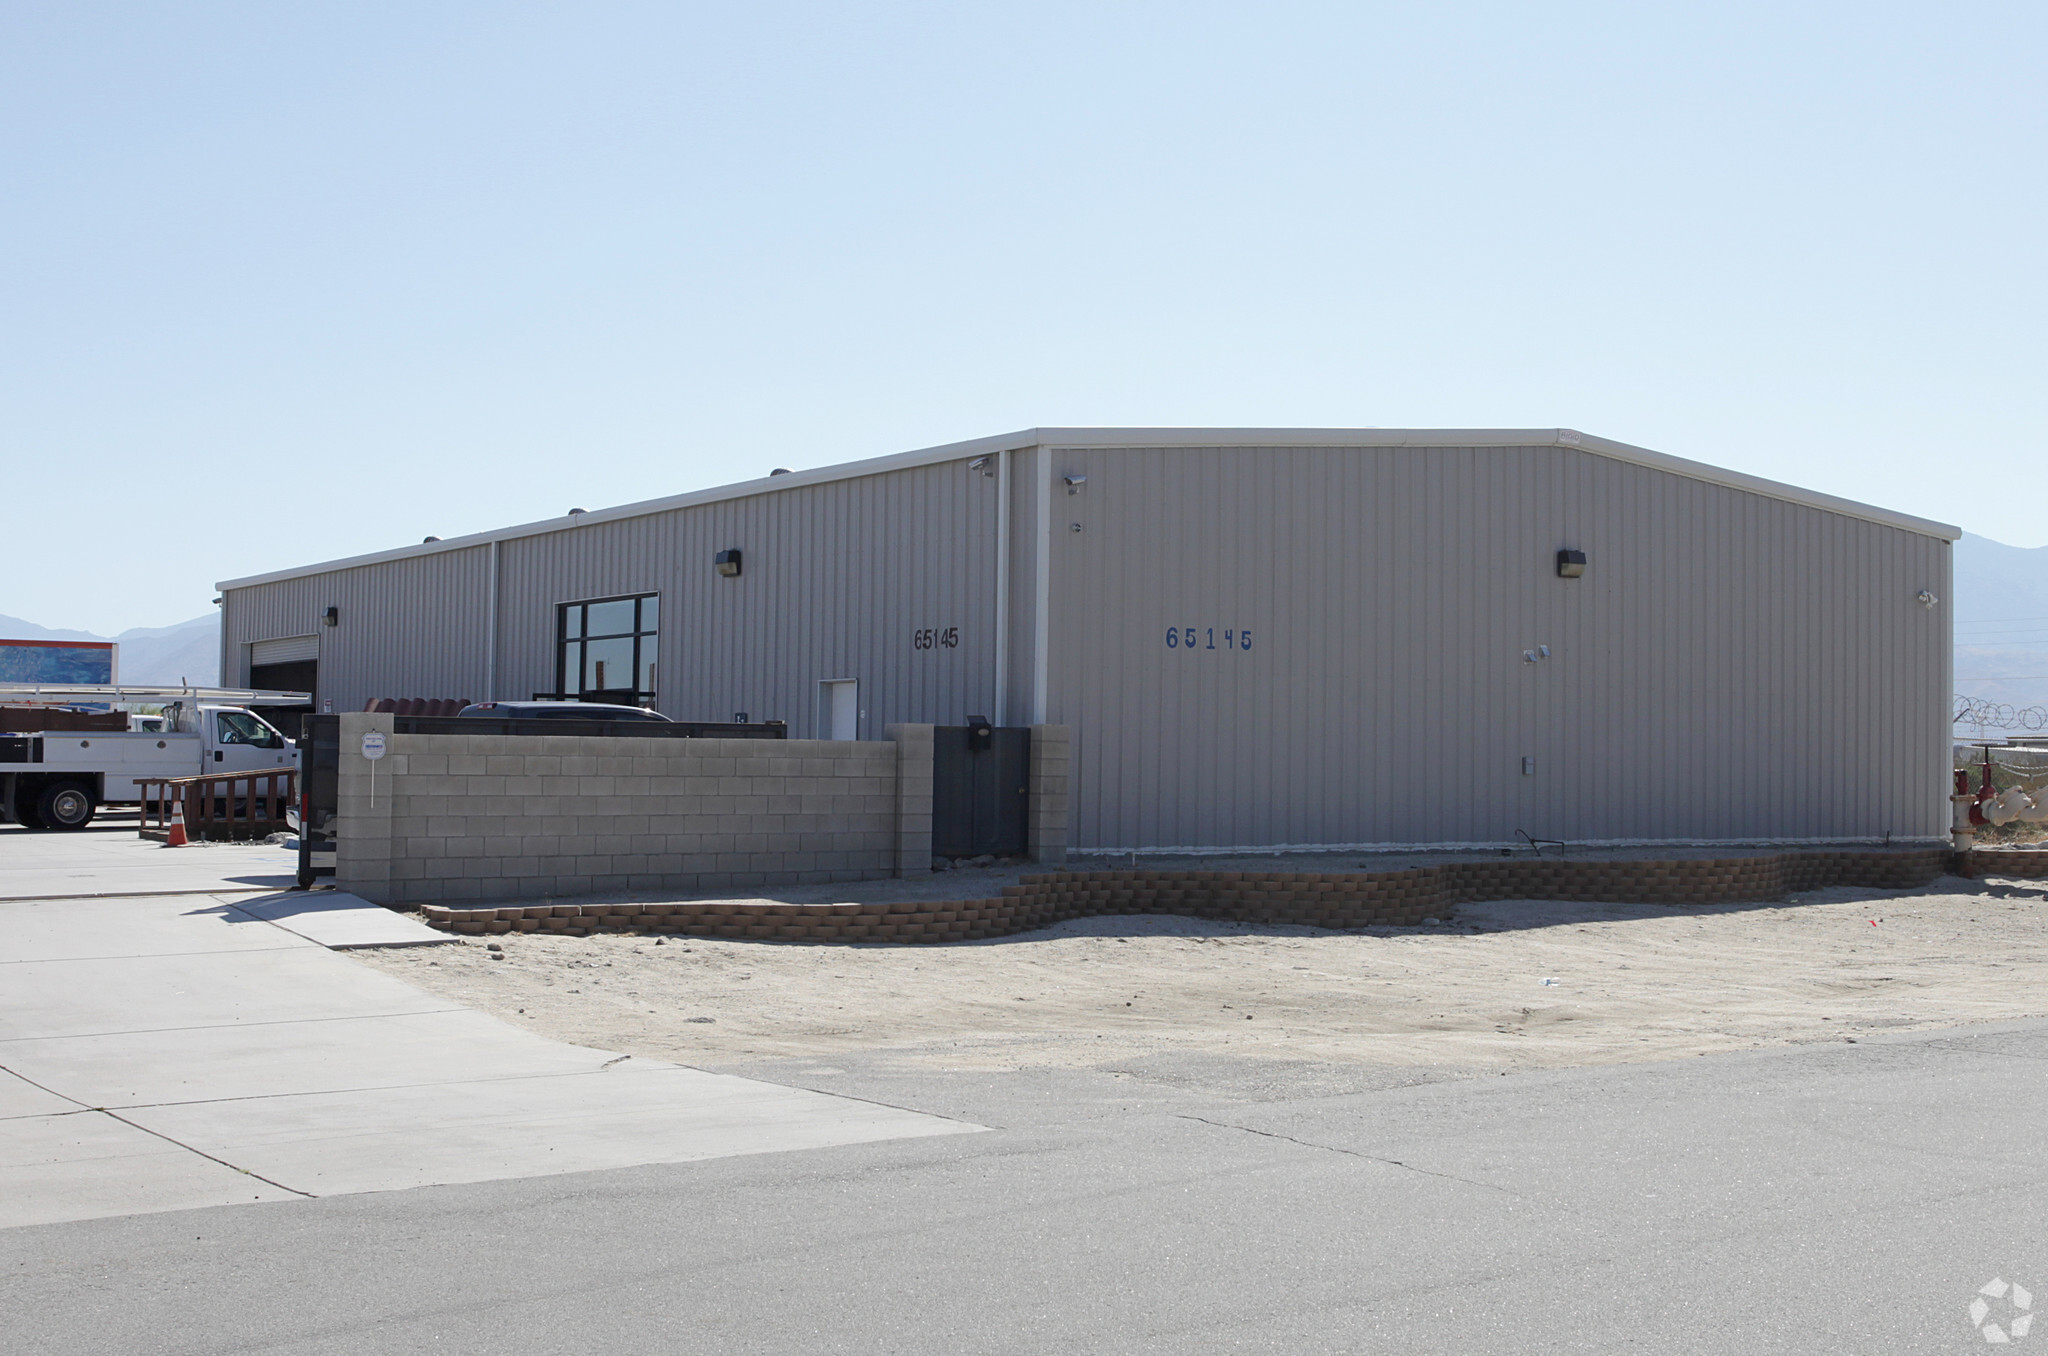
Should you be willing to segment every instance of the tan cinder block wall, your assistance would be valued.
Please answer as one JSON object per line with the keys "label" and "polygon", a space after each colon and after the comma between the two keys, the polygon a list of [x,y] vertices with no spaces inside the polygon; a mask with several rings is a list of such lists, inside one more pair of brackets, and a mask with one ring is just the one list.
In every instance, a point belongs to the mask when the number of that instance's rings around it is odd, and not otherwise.
{"label": "tan cinder block wall", "polygon": [[1032,860],[1042,864],[1063,864],[1067,858],[1071,732],[1066,725],[1040,725],[1031,727],[1029,778],[1029,853]]}
{"label": "tan cinder block wall", "polygon": [[903,876],[931,870],[932,857],[933,784],[935,747],[935,726],[931,724],[891,724],[885,731],[898,750],[897,773],[898,825],[897,876]]}
{"label": "tan cinder block wall", "polygon": [[[407,761],[392,733],[396,717],[379,713],[343,713],[339,719],[338,821],[336,827],[336,879],[338,887],[382,903],[390,898],[392,851],[391,834],[396,776],[403,776]],[[386,736],[386,756],[374,766],[361,755],[362,735],[378,731]]]}
{"label": "tan cinder block wall", "polygon": [[[910,742],[595,738],[579,736],[388,735],[388,754],[378,767],[377,805],[371,807],[358,725],[381,720],[389,732],[392,717],[365,715],[342,717],[342,805],[336,885],[382,903],[409,903],[562,896],[644,888],[694,891],[879,878],[897,874],[919,829],[898,788],[903,768],[916,763]],[[923,865],[929,865],[929,727],[925,727]]]}

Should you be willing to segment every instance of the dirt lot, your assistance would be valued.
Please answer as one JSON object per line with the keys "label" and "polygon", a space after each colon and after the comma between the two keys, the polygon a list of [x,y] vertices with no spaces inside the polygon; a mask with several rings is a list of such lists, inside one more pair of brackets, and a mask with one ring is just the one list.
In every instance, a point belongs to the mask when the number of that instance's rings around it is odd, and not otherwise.
{"label": "dirt lot", "polygon": [[1351,933],[1207,923],[1174,917],[1094,918],[1002,940],[946,946],[822,946],[611,935],[580,938],[509,934],[496,960],[481,937],[441,948],[357,954],[366,964],[567,1041],[706,1066],[864,1050],[921,1066],[955,1069],[1090,1067],[1161,1053],[1194,1052],[1310,1062],[1513,1069],[1667,1058],[1717,1050],[1854,1038],[1863,1032],[2024,1018],[2048,1012],[2048,894],[2035,884],[1945,880],[1921,892],[1829,890],[1780,905],[1697,908],[1509,902],[1460,907],[1442,926]]}

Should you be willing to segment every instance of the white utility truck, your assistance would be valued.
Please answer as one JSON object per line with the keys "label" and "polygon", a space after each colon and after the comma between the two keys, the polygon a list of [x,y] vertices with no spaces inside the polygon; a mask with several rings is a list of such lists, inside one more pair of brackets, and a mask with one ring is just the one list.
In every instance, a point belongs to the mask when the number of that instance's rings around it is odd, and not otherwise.
{"label": "white utility truck", "polygon": [[144,701],[163,705],[161,730],[97,731],[55,729],[39,732],[0,734],[0,819],[28,827],[70,830],[87,826],[102,805],[140,803],[138,781],[197,775],[299,769],[299,752],[277,729],[239,703],[249,701],[269,705],[306,700],[303,694],[214,689],[56,688],[0,685],[0,703],[20,700],[98,702]]}

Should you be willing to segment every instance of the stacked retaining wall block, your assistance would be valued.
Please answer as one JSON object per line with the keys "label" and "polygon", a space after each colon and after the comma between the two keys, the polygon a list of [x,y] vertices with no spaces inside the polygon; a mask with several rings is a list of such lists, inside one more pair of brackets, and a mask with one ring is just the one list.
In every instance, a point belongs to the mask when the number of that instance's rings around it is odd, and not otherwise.
{"label": "stacked retaining wall block", "polygon": [[1581,862],[1532,860],[1463,862],[1384,873],[1070,872],[1027,876],[994,899],[878,904],[756,905],[725,902],[513,905],[473,908],[429,906],[423,912],[430,925],[459,933],[550,932],[581,936],[604,931],[645,931],[695,936],[824,943],[965,941],[1035,930],[1073,918],[1128,914],[1173,914],[1222,921],[1351,929],[1373,926],[1412,926],[1462,903],[1514,899],[1681,904],[1756,902],[1835,885],[1885,889],[1918,888],[1938,878],[1950,864],[1946,848],[1923,851],[1839,851],[1728,859]]}
{"label": "stacked retaining wall block", "polygon": [[1956,874],[1968,878],[1980,878],[1986,876],[2002,876],[2025,879],[2048,878],[2048,850],[2040,847],[1977,847],[1958,854]]}

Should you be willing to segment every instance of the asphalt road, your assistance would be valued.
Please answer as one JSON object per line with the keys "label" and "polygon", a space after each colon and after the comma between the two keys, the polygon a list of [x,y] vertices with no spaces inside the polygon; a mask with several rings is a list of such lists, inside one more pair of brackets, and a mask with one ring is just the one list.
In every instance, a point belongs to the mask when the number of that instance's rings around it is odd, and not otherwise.
{"label": "asphalt road", "polygon": [[[2048,1296],[2047,1022],[1645,1065],[1372,1086],[1373,1075],[1207,1059],[1100,1072],[891,1074],[883,1057],[760,1064],[729,1070],[969,1119],[995,1132],[315,1200],[243,1205],[0,1231],[0,1350],[29,1353],[307,1353],[972,1352],[1944,1352],[1983,1349],[1970,1301],[1996,1277]],[[2011,1292],[1988,1303],[1987,1322],[2011,1321]]]}

